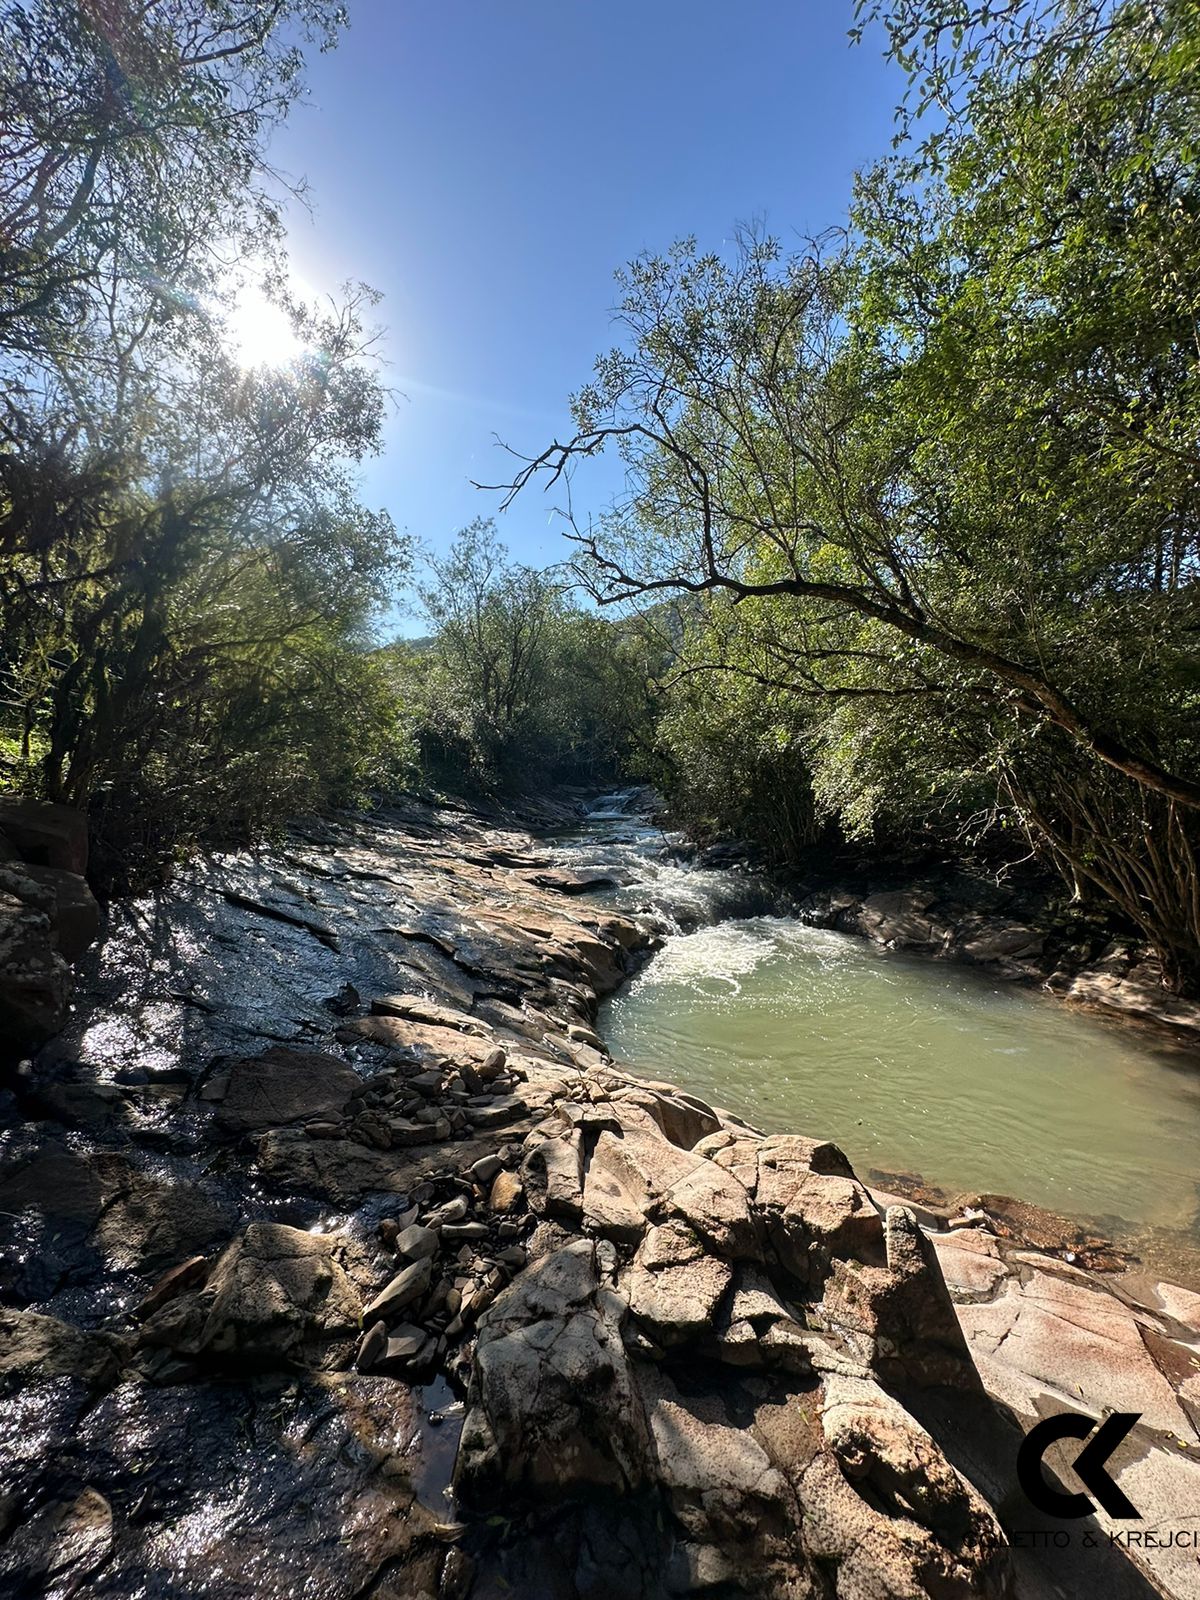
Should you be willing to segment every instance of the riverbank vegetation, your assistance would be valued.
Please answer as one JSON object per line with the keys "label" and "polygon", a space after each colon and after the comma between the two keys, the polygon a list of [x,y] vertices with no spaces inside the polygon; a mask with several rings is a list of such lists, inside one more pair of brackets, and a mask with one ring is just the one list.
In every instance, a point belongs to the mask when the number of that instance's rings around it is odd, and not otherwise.
{"label": "riverbank vegetation", "polygon": [[511,560],[491,521],[480,519],[458,533],[445,556],[429,558],[418,598],[431,632],[418,646],[394,645],[388,652],[404,721],[410,730],[416,774],[436,788],[488,794],[521,792],[551,783],[597,784],[646,767],[653,758],[655,684],[663,659],[652,632],[637,619],[609,621],[579,604],[572,585],[559,571],[540,572]]}
{"label": "riverbank vegetation", "polygon": [[[394,710],[384,675],[364,649],[372,610],[403,568],[407,551],[387,516],[358,502],[352,468],[377,446],[386,397],[365,356],[372,295],[355,287],[322,311],[291,304],[284,287],[278,184],[266,158],[270,134],[301,91],[304,48],[330,48],[341,24],[338,7],[308,0],[229,8],[198,0],[151,8],[41,0],[0,13],[0,88],[5,110],[0,160],[0,603],[3,613],[0,725],[8,784],[90,810],[98,887],[120,890],[213,828],[251,833],[306,805],[356,796],[389,777],[397,757]],[[307,353],[289,366],[244,368],[228,339],[226,318],[246,291],[274,295]]]}
{"label": "riverbank vegetation", "polygon": [[[605,447],[621,453],[631,490],[597,523],[571,526],[580,578],[600,602],[636,608],[675,594],[693,599],[673,678],[711,675],[666,722],[668,745],[694,749],[725,725],[724,754],[792,752],[792,761],[754,765],[754,808],[768,837],[796,826],[786,805],[803,796],[850,835],[940,826],[947,842],[1015,828],[1076,888],[1113,904],[1153,942],[1174,985],[1200,981],[1200,741],[1198,412],[1200,11],[1194,3],[991,7],[881,2],[860,7],[865,20],[882,20],[915,88],[896,154],[860,177],[849,228],[789,254],[773,239],[748,233],[725,255],[688,242],[636,261],[621,277],[623,337],[575,400],[576,435],[529,460],[509,492],[560,479]],[[933,133],[912,119],[925,105]]]}
{"label": "riverbank vegetation", "polygon": [[[504,496],[557,487],[605,448],[621,455],[627,492],[586,524],[564,515],[570,560],[542,573],[509,559],[495,525],[480,519],[431,560],[359,497],[355,467],[379,446],[388,396],[372,358],[374,296],[360,285],[320,310],[289,295],[270,135],[302,91],[304,52],[334,46],[343,18],[322,0],[228,9],[197,0],[137,12],[44,0],[3,7],[0,78],[10,132],[0,147],[0,683],[0,782],[89,810],[100,889],[130,888],[197,841],[260,835],[302,809],[364,801],[409,786],[489,794],[630,777],[656,782],[688,825],[754,839],[780,864],[831,842],[955,852],[1021,839],[1077,894],[1113,907],[1153,944],[1174,987],[1200,986],[1200,701],[1197,435],[1200,358],[1200,6],[1193,0],[974,6],[967,0],[860,0],[857,20],[910,74],[893,154],[859,177],[848,223],[795,251],[752,229],[719,254],[692,240],[635,261],[621,274],[620,340],[575,399],[576,434],[532,453]],[[284,310],[302,353],[276,366],[247,366],[229,339],[228,317],[251,289]],[[380,620],[405,584],[417,593],[428,636],[387,645]]]}

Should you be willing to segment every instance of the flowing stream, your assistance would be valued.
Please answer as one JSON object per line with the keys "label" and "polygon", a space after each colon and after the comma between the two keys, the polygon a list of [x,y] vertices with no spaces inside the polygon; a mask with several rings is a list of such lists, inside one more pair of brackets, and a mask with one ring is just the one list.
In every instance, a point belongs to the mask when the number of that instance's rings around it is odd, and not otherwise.
{"label": "flowing stream", "polygon": [[694,868],[672,856],[666,839],[636,811],[637,795],[627,791],[599,802],[584,829],[558,843],[564,864],[612,868],[620,886],[604,893],[622,911],[653,914],[669,931],[661,952],[601,1009],[600,1029],[614,1055],[723,1105],[763,1128],[832,1137],[866,1176],[912,1175],[950,1192],[1001,1193],[1088,1223],[1161,1259],[1200,1252],[1200,1194],[1196,1159],[1200,1129],[1200,1050],[1179,1046],[1166,1032],[1099,1017],[963,967],[885,951],[857,937],[808,926],[785,913],[768,888],[742,871]]}

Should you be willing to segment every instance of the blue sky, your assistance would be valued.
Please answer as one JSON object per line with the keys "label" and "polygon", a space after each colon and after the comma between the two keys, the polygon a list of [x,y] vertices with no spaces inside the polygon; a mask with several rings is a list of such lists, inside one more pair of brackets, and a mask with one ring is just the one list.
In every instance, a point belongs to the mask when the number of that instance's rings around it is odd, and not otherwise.
{"label": "blue sky", "polygon": [[[760,219],[784,238],[818,231],[844,217],[854,170],[887,150],[902,79],[883,59],[878,38],[850,48],[851,0],[743,0],[739,5],[677,0],[351,0],[351,26],[339,49],[310,63],[310,96],[271,146],[275,165],[312,185],[313,216],[292,212],[291,241],[295,269],[317,291],[357,278],[382,291],[387,381],[405,393],[388,425],[387,450],[365,473],[365,498],[388,508],[397,524],[437,548],[473,516],[493,514],[499,497],[473,490],[469,480],[497,481],[506,465],[493,434],[532,453],[569,428],[568,395],[588,379],[595,355],[612,342],[613,271],[643,249],[661,249],[685,233],[718,250],[736,224]],[[500,533],[515,555],[537,566],[559,559],[564,551],[547,498],[535,490],[499,519]],[[576,510],[600,510],[615,484],[603,466],[576,478]]]}

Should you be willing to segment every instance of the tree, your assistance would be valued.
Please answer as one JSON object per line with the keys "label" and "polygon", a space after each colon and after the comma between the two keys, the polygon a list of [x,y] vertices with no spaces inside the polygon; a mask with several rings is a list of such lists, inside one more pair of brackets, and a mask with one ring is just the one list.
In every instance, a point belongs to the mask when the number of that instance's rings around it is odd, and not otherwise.
{"label": "tree", "polygon": [[510,562],[491,522],[478,518],[457,534],[446,557],[430,561],[430,579],[419,592],[435,636],[429,690],[440,711],[427,722],[428,749],[436,766],[464,768],[468,781],[502,785],[509,780],[513,764],[522,760],[537,715],[538,699],[546,674],[546,650],[552,618],[561,600],[555,586],[533,570]]}
{"label": "tree", "polygon": [[108,0],[89,6],[73,0],[4,0],[0,8],[0,97],[5,135],[0,144],[0,347],[6,381],[0,440],[26,442],[32,417],[53,440],[69,443],[84,434],[94,449],[121,443],[145,411],[168,404],[179,359],[212,333],[214,320],[236,290],[238,269],[251,257],[258,272],[278,282],[282,271],[281,184],[267,163],[268,135],[302,91],[303,48],[331,48],[345,20],[343,9],[327,0],[252,0],[235,8],[210,0]]}
{"label": "tree", "polygon": [[[0,98],[7,133],[0,156],[0,566],[2,723],[11,740],[8,780],[91,811],[101,886],[127,886],[185,844],[221,825],[250,830],[336,793],[344,796],[400,758],[386,674],[369,659],[369,619],[408,553],[387,517],[358,503],[353,467],[378,446],[385,398],[369,359],[374,336],[364,320],[378,298],[362,287],[324,310],[290,302],[285,288],[277,187],[266,160],[268,134],[301,91],[304,44],[331,45],[343,20],[340,8],[311,0],[229,7],[212,0],[79,7],[64,0],[21,1],[0,10]],[[289,312],[304,354],[288,364],[244,372],[225,345],[221,314],[249,270],[266,275]],[[347,713],[357,698],[375,720],[355,727]],[[354,740],[377,742],[381,760],[365,762]]]}
{"label": "tree", "polygon": [[422,654],[408,659],[407,693],[420,702],[415,732],[429,770],[440,781],[458,789],[528,789],[533,782],[609,780],[649,746],[651,645],[634,630],[573,607],[560,573],[538,571],[511,561],[491,522],[479,518],[457,534],[446,556],[429,562],[429,580],[419,591],[434,634]]}
{"label": "tree", "polygon": [[761,844],[768,859],[780,865],[791,865],[822,839],[825,829],[814,802],[811,745],[814,718],[806,700],[777,682],[774,667],[758,636],[742,627],[735,605],[715,596],[707,602],[681,607],[676,644],[660,676],[656,747],[662,760],[655,779],[669,800],[673,814],[696,834],[728,833]]}
{"label": "tree", "polygon": [[[1063,49],[1059,35],[1021,55],[978,41],[961,114],[948,118],[933,145],[884,163],[861,181],[850,234],[786,258],[772,240],[746,236],[727,260],[688,243],[634,263],[622,279],[626,343],[598,362],[595,380],[575,400],[576,435],[524,462],[508,493],[539,480],[559,484],[580,460],[611,444],[625,456],[631,493],[595,526],[573,529],[583,574],[602,604],[678,592],[729,598],[774,687],[875,719],[919,701],[964,727],[990,730],[973,760],[1056,860],[1091,877],[1154,937],[1173,982],[1200,977],[1200,905],[1195,862],[1200,765],[1197,743],[1197,341],[1200,241],[1196,228],[1197,8],[1185,4],[1114,7],[1083,49]],[[1068,817],[1045,797],[1070,789],[1087,797]]]}
{"label": "tree", "polygon": [[[0,567],[0,604],[6,621],[0,664],[26,778],[47,797],[92,809],[97,828],[97,861],[111,860],[110,883],[124,885],[216,820],[247,827],[281,819],[288,805],[279,752],[281,730],[299,728],[290,696],[307,695],[312,746],[295,752],[292,805],[320,798],[319,770],[338,789],[357,740],[390,744],[389,718],[361,721],[352,694],[330,698],[329,685],[362,681],[371,614],[404,564],[407,550],[387,519],[358,505],[346,463],[373,444],[381,400],[359,361],[353,323],[340,316],[313,330],[313,353],[293,370],[241,374],[230,362],[198,371],[193,433],[183,433],[184,411],[177,411],[170,434],[156,439],[153,478],[111,459],[102,474],[86,457],[54,483],[46,471],[30,473],[27,488],[0,499],[6,525],[19,528],[23,549]],[[314,701],[324,701],[331,719],[319,733],[311,716]],[[134,837],[120,820],[125,805]]]}

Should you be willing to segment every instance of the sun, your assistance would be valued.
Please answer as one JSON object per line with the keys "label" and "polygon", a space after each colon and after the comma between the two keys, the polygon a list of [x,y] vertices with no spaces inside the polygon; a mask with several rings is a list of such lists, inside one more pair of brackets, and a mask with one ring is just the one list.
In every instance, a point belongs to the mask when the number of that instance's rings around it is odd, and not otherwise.
{"label": "sun", "polygon": [[247,284],[224,319],[227,341],[238,363],[245,369],[286,365],[300,355],[303,348],[286,313],[267,298],[260,288]]}

